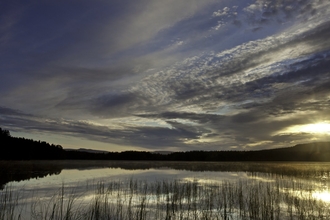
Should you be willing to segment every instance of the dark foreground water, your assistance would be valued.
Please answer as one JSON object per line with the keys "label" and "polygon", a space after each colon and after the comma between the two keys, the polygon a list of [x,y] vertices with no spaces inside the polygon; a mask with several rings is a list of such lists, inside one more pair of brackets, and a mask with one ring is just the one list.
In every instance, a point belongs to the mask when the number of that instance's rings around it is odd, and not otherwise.
{"label": "dark foreground water", "polygon": [[156,162],[118,161],[30,161],[28,162],[0,162],[0,170],[2,187],[0,204],[0,219],[172,219],[330,219],[330,192],[329,187],[330,163],[250,163],[231,162],[227,163],[207,162]]}

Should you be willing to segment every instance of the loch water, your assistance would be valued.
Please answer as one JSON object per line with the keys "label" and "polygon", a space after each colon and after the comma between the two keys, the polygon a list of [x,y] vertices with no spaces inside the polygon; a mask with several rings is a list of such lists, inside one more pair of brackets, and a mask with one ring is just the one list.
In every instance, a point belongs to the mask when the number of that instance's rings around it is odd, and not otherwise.
{"label": "loch water", "polygon": [[156,161],[28,161],[6,162],[2,161],[0,165],[1,182],[2,186],[1,192],[0,219],[140,219],[328,219],[330,215],[330,179],[330,163],[280,162],[172,162]]}

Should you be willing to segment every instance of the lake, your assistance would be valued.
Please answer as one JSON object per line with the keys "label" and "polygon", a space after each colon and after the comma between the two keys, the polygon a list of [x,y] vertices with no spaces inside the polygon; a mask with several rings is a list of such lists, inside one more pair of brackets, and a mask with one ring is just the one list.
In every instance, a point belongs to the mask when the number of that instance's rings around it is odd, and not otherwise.
{"label": "lake", "polygon": [[329,219],[330,213],[330,192],[329,187],[330,163],[276,162],[207,162],[111,161],[18,161],[16,162],[0,162],[0,174],[2,187],[0,205],[0,219],[172,219]]}

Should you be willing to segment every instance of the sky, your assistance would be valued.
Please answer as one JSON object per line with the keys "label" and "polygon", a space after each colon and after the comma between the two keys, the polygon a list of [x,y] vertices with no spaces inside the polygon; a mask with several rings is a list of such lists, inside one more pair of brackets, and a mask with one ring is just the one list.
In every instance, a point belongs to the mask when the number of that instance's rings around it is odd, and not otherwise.
{"label": "sky", "polygon": [[110,151],[125,151],[129,150],[150,151],[236,150],[254,150],[293,146],[297,144],[330,140],[330,0],[324,0],[120,0],[45,1],[37,0],[29,1],[9,0],[0,2],[0,127],[9,130],[12,136],[24,137],[61,145],[65,148],[85,148]]}

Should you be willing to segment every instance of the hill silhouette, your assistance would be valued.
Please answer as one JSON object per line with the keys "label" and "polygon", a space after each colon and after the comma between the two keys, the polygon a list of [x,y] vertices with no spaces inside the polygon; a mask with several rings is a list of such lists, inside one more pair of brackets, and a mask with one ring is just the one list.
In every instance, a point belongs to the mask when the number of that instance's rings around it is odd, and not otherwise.
{"label": "hill silhouette", "polygon": [[72,150],[65,150],[59,145],[50,144],[44,141],[37,141],[29,139],[13,137],[11,136],[9,131],[0,128],[0,160],[86,160],[148,160],[171,161],[330,161],[330,142],[322,142],[303,144],[299,144],[292,147],[272,149],[253,151],[197,151],[175,152],[166,154],[141,151],[106,152],[99,152]]}
{"label": "hill silhouette", "polygon": [[316,142],[318,143],[299,144],[292,147],[271,149],[254,151],[202,151],[180,152],[176,152],[168,155],[170,160],[201,161],[330,161],[330,142]]}

